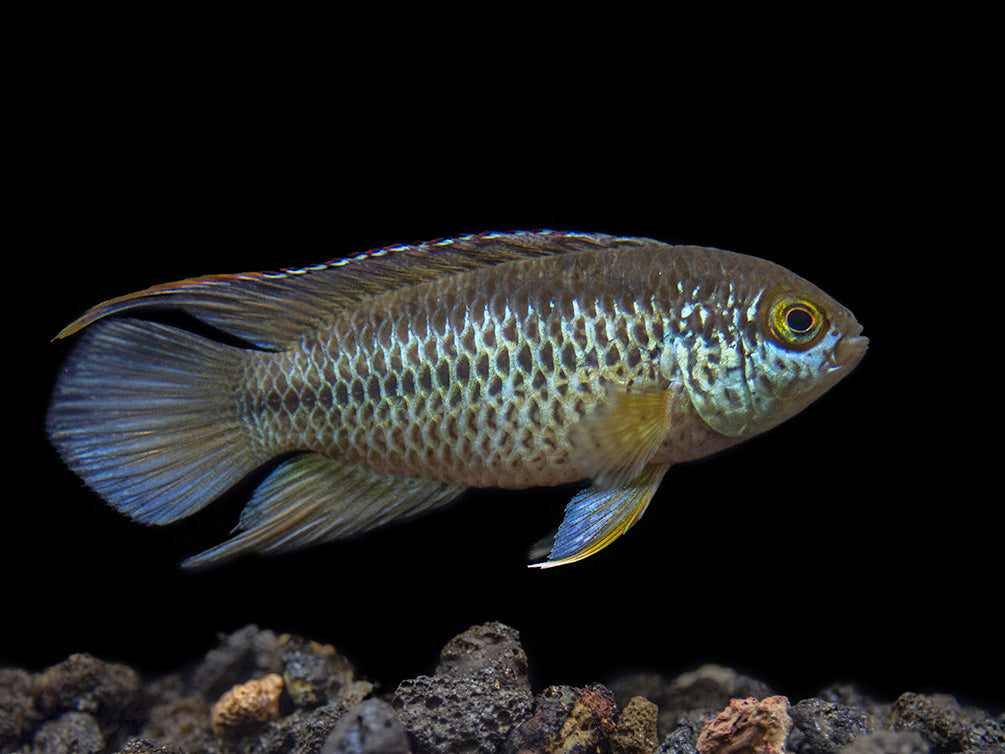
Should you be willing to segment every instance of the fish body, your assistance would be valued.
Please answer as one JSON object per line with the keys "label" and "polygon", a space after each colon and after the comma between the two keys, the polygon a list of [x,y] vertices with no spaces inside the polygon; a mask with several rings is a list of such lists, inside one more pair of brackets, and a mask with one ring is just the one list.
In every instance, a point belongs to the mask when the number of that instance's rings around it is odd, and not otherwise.
{"label": "fish body", "polygon": [[[524,488],[590,480],[592,484],[575,496],[541,566],[574,562],[603,548],[639,520],[669,466],[714,453],[777,425],[823,394],[858,363],[868,344],[852,314],[818,288],[771,262],[720,250],[585,233],[493,233],[383,249],[301,270],[197,278],[148,289],[100,304],[63,331],[61,338],[85,329],[57,383],[48,418],[49,436],[69,466],[115,507],[143,523],[168,523],[197,511],[250,472],[280,456],[284,459],[252,495],[232,539],[186,562],[198,566],[252,550],[281,551],[347,536],[446,503],[470,487]],[[164,324],[120,315],[146,307],[179,308],[249,345],[240,348]]]}

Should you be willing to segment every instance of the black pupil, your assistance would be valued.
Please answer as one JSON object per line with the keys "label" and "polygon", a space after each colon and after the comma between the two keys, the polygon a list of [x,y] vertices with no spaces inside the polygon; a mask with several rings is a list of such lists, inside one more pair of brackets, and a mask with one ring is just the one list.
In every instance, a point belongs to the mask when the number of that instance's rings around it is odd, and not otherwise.
{"label": "black pupil", "polygon": [[807,332],[812,328],[814,320],[812,314],[804,308],[795,307],[789,310],[786,314],[786,323],[793,332],[801,334]]}

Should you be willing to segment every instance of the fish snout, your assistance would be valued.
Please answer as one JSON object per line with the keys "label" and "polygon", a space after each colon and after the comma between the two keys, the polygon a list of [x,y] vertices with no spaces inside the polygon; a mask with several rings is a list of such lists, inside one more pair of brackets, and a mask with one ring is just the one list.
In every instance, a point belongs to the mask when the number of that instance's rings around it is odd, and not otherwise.
{"label": "fish snout", "polygon": [[[856,334],[846,335],[839,339],[835,345],[829,357],[830,369],[843,368],[852,369],[863,357],[868,347],[869,338]],[[861,332],[860,326],[856,332]]]}

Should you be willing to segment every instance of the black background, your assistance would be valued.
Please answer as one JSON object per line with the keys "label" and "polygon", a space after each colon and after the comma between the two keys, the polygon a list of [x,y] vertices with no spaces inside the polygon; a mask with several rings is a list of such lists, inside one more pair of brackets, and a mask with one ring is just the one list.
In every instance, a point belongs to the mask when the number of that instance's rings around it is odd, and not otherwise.
{"label": "black background", "polygon": [[[444,86],[464,66],[447,58],[435,72],[370,75],[359,58],[277,60],[254,44],[227,56],[139,42],[125,49],[83,45],[48,68],[22,111],[11,286],[24,303],[8,305],[7,399],[13,413],[7,479],[22,480],[2,507],[4,598],[0,663],[39,669],[81,650],[157,673],[197,660],[223,633],[251,623],[332,643],[385,685],[432,670],[441,645],[471,624],[498,619],[520,630],[537,690],[551,683],[585,684],[638,668],[674,674],[713,660],[759,677],[796,700],[833,681],[852,681],[887,698],[906,690],[953,692],[966,701],[1002,702],[990,679],[1000,671],[1000,485],[987,486],[989,443],[977,428],[990,408],[981,376],[988,367],[966,312],[976,272],[955,244],[968,220],[958,213],[955,161],[934,129],[921,132],[922,86],[813,61],[802,79],[786,65],[743,76],[741,67],[699,86],[657,56],[613,73],[580,49],[541,74],[511,82],[505,67]],[[796,419],[729,452],[671,470],[641,523],[613,546],[581,564],[545,571],[525,568],[527,547],[557,525],[571,490],[472,491],[459,504],[411,523],[285,557],[248,559],[207,572],[183,572],[178,561],[224,538],[241,507],[239,494],[180,524],[154,529],[132,523],[107,507],[63,467],[43,435],[48,390],[70,345],[49,339],[91,304],[153,284],[203,274],[302,266],[390,244],[483,231],[535,228],[595,231],[725,248],[771,259],[815,282],[855,312],[872,344],[858,370]]]}

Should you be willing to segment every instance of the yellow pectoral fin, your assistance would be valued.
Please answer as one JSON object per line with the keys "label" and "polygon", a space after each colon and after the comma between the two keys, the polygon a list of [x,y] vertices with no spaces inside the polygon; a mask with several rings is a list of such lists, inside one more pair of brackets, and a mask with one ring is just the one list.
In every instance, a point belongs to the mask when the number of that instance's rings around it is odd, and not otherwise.
{"label": "yellow pectoral fin", "polygon": [[645,468],[642,473],[628,485],[615,488],[593,486],[575,495],[567,507],[564,519],[557,532],[547,562],[531,564],[531,567],[548,568],[575,562],[597,553],[623,534],[642,516],[669,465],[654,465]]}
{"label": "yellow pectoral fin", "polygon": [[634,388],[623,385],[614,385],[609,388],[607,405],[585,420],[577,430],[575,441],[578,459],[582,467],[598,486],[607,487],[623,486],[636,479],[651,460],[670,431],[670,415],[673,403],[680,389]]}

